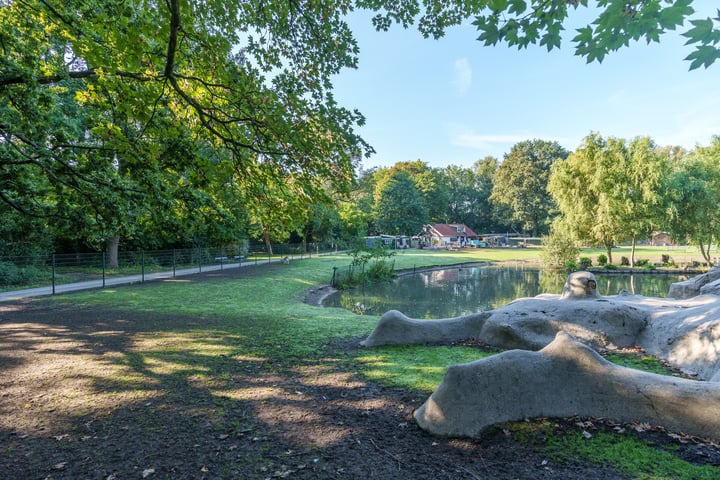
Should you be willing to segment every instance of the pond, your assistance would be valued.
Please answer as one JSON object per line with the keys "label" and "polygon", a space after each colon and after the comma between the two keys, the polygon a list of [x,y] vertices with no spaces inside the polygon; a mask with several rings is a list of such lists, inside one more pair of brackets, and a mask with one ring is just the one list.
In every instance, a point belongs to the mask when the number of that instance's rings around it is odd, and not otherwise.
{"label": "pond", "polygon": [[[500,307],[518,298],[535,296],[541,293],[561,294],[567,274],[548,271],[519,264],[511,267],[504,266],[458,267],[415,273],[401,276],[389,282],[340,291],[329,296],[323,301],[324,306],[345,308],[359,314],[380,315],[391,309],[399,310],[413,318],[448,318]],[[639,295],[657,297],[666,297],[671,283],[687,279],[687,276],[674,274],[595,274],[598,281],[598,289],[601,295],[616,295],[622,288]]]}

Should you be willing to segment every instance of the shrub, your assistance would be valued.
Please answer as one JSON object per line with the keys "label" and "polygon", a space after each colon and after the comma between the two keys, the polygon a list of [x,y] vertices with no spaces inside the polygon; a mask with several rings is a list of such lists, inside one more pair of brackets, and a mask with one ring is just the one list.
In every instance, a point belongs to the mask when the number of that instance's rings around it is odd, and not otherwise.
{"label": "shrub", "polygon": [[628,258],[622,255],[620,265],[623,266],[629,266],[630,264],[630,262]]}
{"label": "shrub", "polygon": [[18,266],[11,262],[4,261],[0,261],[0,286],[23,286],[32,285],[38,282],[47,281],[51,274],[44,270],[33,265],[24,266]]}
{"label": "shrub", "polygon": [[649,265],[649,259],[639,259],[635,262],[635,266],[640,267]]}
{"label": "shrub", "polygon": [[579,249],[573,239],[568,235],[553,230],[549,235],[542,237],[542,242],[543,248],[541,254],[543,262],[548,268],[566,268],[569,262],[575,263],[577,257],[579,253]]}
{"label": "shrub", "polygon": [[394,268],[394,261],[390,263],[389,259],[396,253],[391,251],[381,243],[372,249],[363,243],[359,243],[348,253],[353,259],[349,269],[349,274],[345,277],[341,283],[343,288],[358,285],[387,280],[395,277]]}
{"label": "shrub", "polygon": [[588,267],[592,266],[592,260],[588,257],[580,257],[579,262],[581,268],[585,269]]}
{"label": "shrub", "polygon": [[602,266],[606,265],[608,260],[606,255],[604,254],[599,254],[597,258],[597,261],[600,266]]}
{"label": "shrub", "polygon": [[385,260],[377,260],[365,271],[366,282],[375,282],[387,280],[395,277],[394,269],[394,262],[389,262]]}
{"label": "shrub", "polygon": [[571,260],[572,261],[567,261],[564,266],[566,271],[571,272],[577,271],[578,270],[578,266],[576,262]]}
{"label": "shrub", "polygon": [[0,285],[14,285],[19,283],[20,277],[20,273],[18,267],[12,263],[0,261]]}

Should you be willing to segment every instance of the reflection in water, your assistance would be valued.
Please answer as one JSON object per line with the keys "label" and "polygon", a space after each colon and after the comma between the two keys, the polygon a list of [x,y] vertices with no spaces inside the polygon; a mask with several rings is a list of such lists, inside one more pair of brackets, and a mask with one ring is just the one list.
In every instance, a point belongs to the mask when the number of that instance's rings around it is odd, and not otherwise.
{"label": "reflection in water", "polygon": [[[495,309],[519,298],[536,296],[541,293],[561,293],[567,274],[519,266],[513,267],[498,267],[494,266],[453,268],[417,273],[400,277],[392,281],[338,292],[328,297],[322,304],[331,307],[341,307],[359,314],[380,315],[391,309],[399,310],[414,318],[446,318],[469,314],[478,311]],[[616,295],[621,289],[647,296],[666,296],[671,283],[686,279],[684,276],[663,274],[606,275],[596,273],[600,295]]]}

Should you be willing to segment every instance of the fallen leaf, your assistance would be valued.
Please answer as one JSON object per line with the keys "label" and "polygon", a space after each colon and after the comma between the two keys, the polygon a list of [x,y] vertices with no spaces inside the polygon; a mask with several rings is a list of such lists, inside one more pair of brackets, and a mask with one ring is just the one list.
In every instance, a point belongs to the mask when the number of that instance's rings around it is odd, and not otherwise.
{"label": "fallen leaf", "polygon": [[64,469],[67,463],[68,462],[63,462],[53,465],[52,469],[55,470],[60,470]]}
{"label": "fallen leaf", "polygon": [[142,473],[142,478],[146,478],[155,473],[155,469],[153,468],[146,468],[148,469],[144,469]]}

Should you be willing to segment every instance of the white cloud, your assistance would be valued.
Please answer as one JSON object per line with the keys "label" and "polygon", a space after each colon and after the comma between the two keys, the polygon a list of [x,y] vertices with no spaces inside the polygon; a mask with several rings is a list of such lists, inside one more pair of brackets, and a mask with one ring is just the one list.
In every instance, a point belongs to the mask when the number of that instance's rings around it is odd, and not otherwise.
{"label": "white cloud", "polygon": [[477,149],[484,149],[492,147],[498,144],[512,144],[527,140],[531,140],[537,138],[546,139],[546,136],[532,134],[527,132],[523,132],[507,134],[487,133],[478,133],[466,126],[457,124],[453,124],[449,126],[451,144],[455,146]]}
{"label": "white cloud", "polygon": [[465,125],[455,124],[448,125],[451,146],[468,148],[482,151],[487,154],[501,157],[503,153],[507,153],[514,144],[525,141],[537,139],[549,141],[557,141],[561,146],[571,149],[575,148],[580,142],[580,138],[572,138],[565,136],[547,135],[547,134],[527,132],[526,131],[514,133],[478,133]]}
{"label": "white cloud", "polygon": [[454,73],[452,81],[450,83],[458,95],[462,96],[466,94],[472,83],[472,69],[467,58],[462,58],[455,61],[454,68]]}

